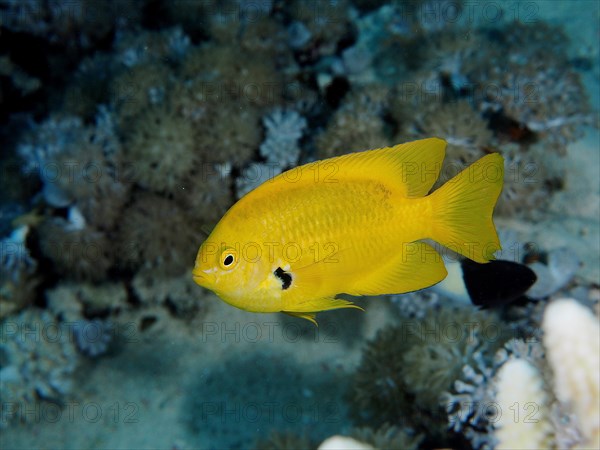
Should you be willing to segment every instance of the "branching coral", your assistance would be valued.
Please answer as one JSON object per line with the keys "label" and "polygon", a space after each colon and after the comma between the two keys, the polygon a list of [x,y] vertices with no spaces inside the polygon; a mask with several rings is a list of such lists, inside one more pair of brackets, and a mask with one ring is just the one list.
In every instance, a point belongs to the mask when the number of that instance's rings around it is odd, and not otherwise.
{"label": "branching coral", "polygon": [[58,119],[51,118],[35,128],[26,141],[19,146],[18,151],[24,161],[23,169],[27,172],[36,171],[43,184],[43,194],[46,201],[52,206],[63,207],[75,204],[87,222],[101,229],[111,228],[119,215],[129,193],[129,186],[122,178],[120,155],[121,147],[114,128],[112,113],[102,107],[97,114],[95,126],[84,126],[80,118],[70,117]]}
{"label": "branching coral", "polygon": [[110,321],[96,318],[92,320],[83,319],[74,322],[72,328],[73,338],[77,348],[84,355],[94,358],[106,353],[113,339],[114,324]]}
{"label": "branching coral", "polygon": [[39,277],[35,273],[37,266],[37,261],[33,259],[27,246],[26,240],[29,233],[29,226],[23,225],[14,229],[9,236],[0,239],[0,319],[20,309],[33,301],[36,289],[40,281]]}
{"label": "branching coral", "polygon": [[297,163],[300,155],[299,141],[306,126],[306,119],[293,110],[276,109],[262,118],[266,131],[266,138],[260,146],[260,154],[266,159],[266,163],[256,163],[244,168],[240,175],[236,180],[236,196],[240,198],[267,180],[272,178],[291,166]]}
{"label": "branching coral", "polygon": [[[1,428],[16,420],[39,420],[39,409],[35,406],[38,401],[45,400],[58,403],[70,392],[72,385],[71,378],[79,362],[79,358],[67,327],[62,326],[49,312],[31,308],[17,315],[5,319],[0,325],[0,396],[2,400],[0,423]],[[30,414],[31,411],[38,411],[38,416]]]}
{"label": "branching coral", "polygon": [[276,163],[254,163],[244,168],[239,177],[237,177],[235,181],[236,193],[236,197],[240,198],[257,187],[258,186],[282,172],[280,165]]}
{"label": "branching coral", "polygon": [[544,333],[543,343],[547,356],[545,360],[539,346],[513,343],[508,350],[514,355],[501,366],[495,381],[496,407],[502,415],[497,418],[495,437],[498,441],[498,448],[598,448],[600,440],[600,346],[597,338],[600,333],[600,323],[590,310],[572,299],[559,299],[549,304],[545,311],[542,325]]}
{"label": "branching coral", "polygon": [[105,38],[115,27],[114,17],[119,16],[121,11],[126,10],[128,19],[135,22],[139,20],[141,13],[141,5],[134,1],[100,4],[90,0],[78,0],[70,3],[52,2],[48,3],[42,0],[17,1],[9,0],[2,2],[3,19],[2,26],[15,32],[24,32],[47,39],[51,43],[64,45],[69,48],[90,47],[95,43]]}
{"label": "branching coral", "polygon": [[403,317],[422,320],[433,310],[441,308],[446,299],[429,289],[404,294],[390,295],[390,302],[396,306]]}
{"label": "branching coral", "polygon": [[474,364],[463,367],[462,376],[455,381],[452,392],[444,394],[450,429],[459,432],[467,438],[475,449],[493,449],[498,441],[494,431],[498,423],[508,423],[511,419],[511,412],[518,418],[523,411],[527,415],[528,407],[522,403],[509,405],[499,404],[496,385],[498,370],[505,362],[516,358],[525,361],[537,370],[543,371],[547,368],[544,364],[544,354],[542,346],[533,338],[526,341],[515,339],[511,339],[495,353],[493,360],[486,360],[479,354],[474,355]]}
{"label": "branching coral", "polygon": [[176,26],[175,27],[164,29],[158,32],[146,31],[127,32],[118,34],[114,43],[116,58],[120,63],[126,67],[130,68],[150,62],[168,61],[175,64],[179,62],[186,54],[191,45],[190,40],[180,27]]}
{"label": "branching coral", "polygon": [[494,438],[490,433],[492,422],[496,420],[498,412],[493,402],[493,392],[491,386],[491,382],[496,369],[496,365],[485,361],[482,355],[475,352],[472,365],[464,365],[461,376],[454,382],[453,390],[456,394],[444,393],[449,426],[454,432],[460,432],[471,441],[474,448],[479,449],[488,449],[493,448],[495,443]]}
{"label": "branching coral", "polygon": [[321,56],[334,54],[337,49],[338,42],[342,40],[348,31],[350,25],[348,13],[348,0],[332,2],[306,2],[299,0],[295,0],[287,5],[287,9],[291,22],[301,22],[306,28],[310,37],[303,46],[310,60],[316,59]]}
{"label": "branching coral", "polygon": [[29,226],[23,225],[13,230],[10,235],[0,240],[0,279],[11,278],[13,281],[18,279],[22,273],[32,273],[35,269],[37,265],[36,261],[32,258],[26,244],[26,239],[29,232]]}
{"label": "branching coral", "polygon": [[307,125],[306,119],[301,116],[294,110],[288,110],[276,109],[262,119],[266,130],[266,138],[260,146],[260,153],[268,162],[277,163],[283,168],[295,165],[298,161],[300,150],[298,143]]}

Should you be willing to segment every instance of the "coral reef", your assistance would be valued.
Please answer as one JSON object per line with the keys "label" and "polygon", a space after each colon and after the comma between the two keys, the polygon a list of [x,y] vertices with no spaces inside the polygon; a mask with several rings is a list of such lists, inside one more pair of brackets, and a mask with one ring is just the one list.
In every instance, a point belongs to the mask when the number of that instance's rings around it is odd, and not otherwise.
{"label": "coral reef", "polygon": [[[523,24],[517,22],[506,25],[497,58],[505,61],[504,55],[511,55],[506,64],[499,64],[500,61],[481,63],[478,68],[478,82],[498,87],[496,91],[491,91],[484,97],[482,106],[492,111],[497,111],[533,132],[546,143],[547,147],[561,153],[566,152],[566,145],[581,136],[582,126],[591,121],[588,99],[582,84],[579,73],[573,70],[568,62],[566,47],[568,39],[560,29],[546,24]],[[548,45],[552,45],[553,50],[549,55],[546,51]],[[542,62],[540,56],[545,55]]]}
{"label": "coral reef", "polygon": [[316,448],[316,443],[313,442],[305,436],[301,436],[291,432],[273,432],[265,438],[258,439],[254,447],[257,450],[308,450]]}
{"label": "coral reef", "polygon": [[18,279],[23,273],[30,274],[35,271],[37,264],[35,260],[31,257],[29,250],[26,245],[26,239],[29,232],[29,228],[26,224],[13,230],[11,234],[0,241],[0,275],[2,280],[9,278],[14,281]]}
{"label": "coral reef", "polygon": [[163,306],[167,308],[174,316],[191,320],[200,313],[205,313],[209,307],[210,295],[203,295],[199,293],[189,273],[185,273],[179,276],[168,278],[163,276],[159,277],[142,272],[140,272],[133,278],[131,286],[135,294],[136,298],[144,307]]}
{"label": "coral reef", "polygon": [[42,400],[60,404],[65,395],[69,394],[72,388],[71,378],[79,362],[79,358],[67,327],[62,325],[48,312],[34,308],[30,308],[17,315],[6,318],[0,325],[0,395],[2,402],[0,428],[4,427],[14,420],[40,420],[40,407],[35,405]]}
{"label": "coral reef", "polygon": [[183,188],[183,183],[197,161],[194,126],[190,120],[180,115],[169,106],[163,105],[147,109],[135,119],[128,133],[124,137],[124,158],[131,162],[128,168],[129,172],[129,177],[142,187],[160,193],[172,193]]}
{"label": "coral reef", "polygon": [[348,437],[336,435],[329,438],[322,442],[318,449],[319,450],[334,450],[338,449],[353,450],[375,450],[372,446],[363,442]]}
{"label": "coral reef", "polygon": [[266,137],[260,146],[260,155],[266,159],[266,164],[255,164],[242,170],[242,175],[236,179],[236,192],[238,199],[267,180],[280,173],[285,169],[297,163],[300,155],[299,141],[306,126],[306,120],[294,110],[275,109],[263,118],[263,123],[266,130]]}
{"label": "coral reef", "polygon": [[48,309],[55,315],[62,320],[71,322],[79,320],[85,317],[105,317],[115,315],[127,307],[127,292],[124,284],[107,282],[96,284],[77,282],[64,282],[46,291],[46,300]]}
{"label": "coral reef", "polygon": [[190,50],[179,71],[179,75],[182,79],[194,82],[197,90],[215,99],[232,101],[240,106],[251,104],[263,106],[270,104],[274,106],[281,92],[282,76],[276,69],[275,62],[267,57],[263,57],[257,52],[250,54],[242,51],[238,45],[231,43],[218,45],[208,44],[199,46]]}
{"label": "coral reef", "polygon": [[544,337],[543,341],[548,353],[548,357],[554,376],[554,389],[558,400],[572,410],[583,438],[580,446],[594,448],[600,447],[600,344],[597,338],[600,334],[600,323],[591,311],[580,305],[574,299],[560,299],[548,304],[543,321]]}
{"label": "coral reef", "polygon": [[97,282],[106,279],[109,268],[113,265],[115,253],[113,244],[106,233],[86,223],[82,215],[76,207],[71,207],[67,218],[57,217],[49,217],[37,227],[37,231],[41,255],[52,262],[54,271],[68,278],[83,280],[89,280]]}
{"label": "coral reef", "polygon": [[278,163],[282,167],[288,167],[297,163],[299,158],[300,150],[298,143],[307,125],[306,120],[295,111],[291,110],[287,111],[278,108],[263,118],[263,123],[266,130],[266,137],[260,146],[260,154],[266,158],[267,162]]}
{"label": "coral reef", "polygon": [[549,167],[548,158],[543,155],[541,149],[536,146],[525,151],[517,145],[504,145],[499,148],[504,158],[505,164],[505,172],[504,187],[498,201],[496,211],[499,215],[507,217],[526,217],[532,219],[539,219],[540,214],[547,208],[550,203],[553,192],[563,183],[562,177],[552,172]]}
{"label": "coral reef", "polygon": [[43,185],[43,197],[49,205],[59,208],[75,205],[89,223],[102,229],[107,229],[113,226],[127,198],[129,188],[128,184],[123,182],[120,161],[120,143],[115,133],[112,115],[107,109],[100,109],[96,117],[96,126],[85,126],[78,117],[52,118],[34,127],[29,140],[19,146],[18,151],[24,162],[23,168],[25,172],[36,172]]}
{"label": "coral reef", "polygon": [[[78,432],[90,445],[142,447],[156,416],[166,428],[174,416],[180,428],[151,430],[178,439],[151,443],[163,447],[249,447],[260,432],[259,448],[314,448],[327,436],[336,435],[333,444],[365,448],[498,448],[537,446],[568,448],[599,447],[598,327],[600,293],[596,279],[577,271],[596,267],[581,250],[596,234],[593,207],[569,205],[575,180],[597,161],[572,144],[599,121],[590,103],[595,101],[597,84],[588,93],[582,83],[598,74],[597,50],[572,31],[597,16],[598,6],[575,9],[583,21],[531,19],[525,5],[549,9],[542,4],[486,5],[447,0],[376,1],[160,0],[98,2],[94,0],[0,0],[0,140],[0,391],[4,447],[76,447]],[[497,257],[530,265],[539,279],[526,295],[501,311],[479,311],[450,304],[450,299],[430,290],[366,301],[380,304],[359,319],[337,316],[345,332],[311,333],[329,345],[304,339],[291,345],[272,345],[259,354],[244,344],[197,345],[207,318],[227,331],[239,326],[239,316],[225,316],[210,306],[214,296],[195,285],[190,273],[199,243],[238,197],[295,164],[435,135],[449,141],[439,185],[485,154],[499,151],[505,159],[505,185],[494,213],[503,226],[532,241],[540,230],[552,227],[571,236],[552,246],[543,232],[544,250],[508,235]],[[144,392],[139,403],[148,414],[136,430],[111,422],[111,442],[104,431],[69,423],[48,430],[35,415],[44,404],[58,408],[71,398],[109,397],[124,392],[114,383],[87,391],[71,386],[77,368],[89,379],[106,378],[121,353],[118,373],[128,390],[128,379],[155,375],[156,364],[164,364],[165,347],[182,370],[171,372],[173,390]],[[132,358],[117,331],[126,320],[144,334],[139,359]],[[514,419],[513,403],[540,405],[537,422]],[[262,416],[255,422],[235,415],[247,405],[257,405]],[[18,421],[37,422],[35,430],[16,426]],[[582,182],[593,202],[598,190]],[[288,421],[289,405],[302,412]],[[361,359],[358,343],[370,337]],[[280,324],[289,332],[296,322],[285,321]],[[560,1],[551,6],[563,15]],[[487,17],[498,7],[499,17]]]}
{"label": "coral reef", "polygon": [[127,128],[129,120],[139,115],[152,106],[159,106],[162,102],[169,87],[170,76],[172,76],[172,70],[165,64],[160,61],[149,62],[137,64],[130,68],[117,74],[111,78],[110,83],[107,87],[111,102],[118,113],[118,122],[122,128]]}
{"label": "coral reef", "polygon": [[78,350],[85,355],[94,358],[106,353],[113,338],[113,324],[109,321],[97,319],[90,320],[80,320],[73,323],[72,330],[74,341]]}
{"label": "coral reef", "polygon": [[[480,354],[474,354],[474,364],[463,366],[462,375],[454,382],[453,393],[444,393],[449,426],[455,432],[460,432],[470,441],[473,448],[493,448],[495,444],[494,436],[490,432],[499,412],[495,408],[493,401],[493,392],[491,385],[497,366],[496,361],[490,363]],[[504,356],[504,351],[498,352]]]}
{"label": "coral reef", "polygon": [[195,153],[202,156],[202,161],[214,164],[231,164],[237,167],[241,167],[253,158],[256,154],[261,141],[260,115],[258,108],[252,105],[240,106],[237,102],[211,100],[196,102],[200,116],[194,124],[196,132],[195,137]]}
{"label": "coral reef", "polygon": [[[444,392],[450,391],[455,381],[460,378],[464,367],[475,366],[486,358],[490,359],[507,338],[508,329],[496,316],[466,308],[454,308],[447,306],[438,311],[432,309],[423,320],[403,320],[398,326],[387,328],[379,332],[374,340],[370,342],[364,351],[361,364],[357,370],[354,386],[354,403],[361,412],[361,419],[376,423],[397,423],[404,421],[418,432],[426,432],[428,439],[440,440],[445,433],[446,418],[443,412]],[[427,429],[421,429],[422,422],[411,422],[410,417],[426,417]]]}
{"label": "coral reef", "polygon": [[403,429],[389,424],[385,424],[376,430],[367,427],[355,429],[350,433],[351,437],[361,442],[372,445],[375,449],[392,449],[417,450],[424,437],[423,435],[416,435],[413,430],[407,428]]}
{"label": "coral reef", "polygon": [[333,115],[324,132],[319,135],[316,139],[317,154],[319,158],[325,158],[361,150],[385,147],[393,142],[387,134],[383,115],[388,101],[387,90],[374,86],[370,86],[348,94]]}
{"label": "coral reef", "polygon": [[206,231],[216,224],[233,203],[231,167],[231,163],[217,164],[206,162],[196,166],[184,182],[185,188],[173,194],[173,198],[178,202],[194,222],[201,224],[201,229]]}
{"label": "coral reef", "polygon": [[36,273],[37,262],[31,255],[26,240],[30,230],[29,225],[21,225],[13,230],[10,234],[0,240],[0,319],[14,313],[33,302],[40,279]]}
{"label": "coral reef", "polygon": [[348,32],[349,27],[348,6],[349,1],[323,2],[308,3],[300,0],[294,0],[287,5],[287,12],[292,23],[305,28],[304,34],[307,38],[296,41],[296,48],[302,49],[306,54],[306,59],[313,61],[320,57],[333,54],[337,49],[338,42],[342,40]]}
{"label": "coral reef", "polygon": [[416,118],[416,137],[421,138],[432,136],[439,137],[447,141],[446,156],[438,184],[446,181],[479,158],[484,155],[484,149],[491,142],[492,134],[487,123],[473,108],[467,100],[460,100],[456,102],[442,104],[428,103],[424,109]]}
{"label": "coral reef", "polygon": [[100,5],[90,0],[81,0],[70,4],[54,3],[48,3],[41,0],[22,2],[7,0],[2,2],[4,19],[2,23],[3,27],[14,32],[23,32],[42,37],[52,43],[60,43],[69,47],[92,47],[94,43],[106,37],[115,27],[114,17],[119,16],[121,11],[127,11],[127,17],[131,20],[139,19],[140,9],[136,7],[136,1],[111,2],[106,5]]}
{"label": "coral reef", "polygon": [[[494,448],[499,449],[512,449],[516,448],[531,449],[550,448],[552,431],[549,425],[549,412],[547,408],[547,399],[541,381],[541,377],[536,368],[523,359],[511,359],[502,366],[497,375],[496,387],[498,391],[497,400],[499,409],[502,413],[498,415],[495,432],[498,443]],[[533,420],[519,417],[524,412],[528,412],[521,409],[531,408],[535,416]],[[517,407],[515,412],[516,416],[512,415],[508,412],[515,410],[515,404]],[[520,380],[516,384],[514,380]]]}
{"label": "coral reef", "polygon": [[193,261],[197,249],[189,244],[197,240],[197,226],[180,206],[165,198],[154,194],[141,192],[137,195],[128,209],[128,213],[120,223],[117,232],[117,249],[118,263],[123,268],[129,267],[135,270],[141,269],[160,272],[165,275],[179,275],[188,270]]}

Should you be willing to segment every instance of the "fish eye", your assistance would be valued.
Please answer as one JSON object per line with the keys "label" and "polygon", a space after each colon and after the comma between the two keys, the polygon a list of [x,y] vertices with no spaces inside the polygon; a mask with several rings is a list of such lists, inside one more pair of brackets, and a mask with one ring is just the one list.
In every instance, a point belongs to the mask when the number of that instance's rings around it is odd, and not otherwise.
{"label": "fish eye", "polygon": [[222,253],[220,260],[220,264],[222,269],[231,269],[237,262],[237,253],[236,251],[232,249],[228,249]]}

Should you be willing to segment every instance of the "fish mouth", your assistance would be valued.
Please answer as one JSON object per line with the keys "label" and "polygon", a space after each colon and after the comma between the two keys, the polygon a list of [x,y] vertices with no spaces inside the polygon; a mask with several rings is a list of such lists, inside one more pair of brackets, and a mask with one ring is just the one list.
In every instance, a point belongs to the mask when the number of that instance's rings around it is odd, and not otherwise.
{"label": "fish mouth", "polygon": [[205,286],[206,285],[207,279],[203,273],[194,271],[193,273],[192,271],[192,277],[195,283],[201,286]]}

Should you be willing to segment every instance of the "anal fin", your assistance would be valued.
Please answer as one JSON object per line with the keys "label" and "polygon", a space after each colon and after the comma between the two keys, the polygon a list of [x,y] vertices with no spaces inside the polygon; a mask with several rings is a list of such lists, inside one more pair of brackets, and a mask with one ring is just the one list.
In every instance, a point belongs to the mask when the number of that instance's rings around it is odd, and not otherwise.
{"label": "anal fin", "polygon": [[321,298],[317,299],[313,299],[301,302],[296,307],[300,310],[292,311],[281,311],[287,314],[296,317],[302,318],[310,321],[317,325],[315,317],[317,312],[345,308],[352,308],[364,311],[361,307],[347,300],[336,298]]}
{"label": "anal fin", "polygon": [[308,320],[314,324],[315,326],[319,326],[316,320],[316,313],[314,312],[300,312],[282,311],[282,312],[291,316]]}

